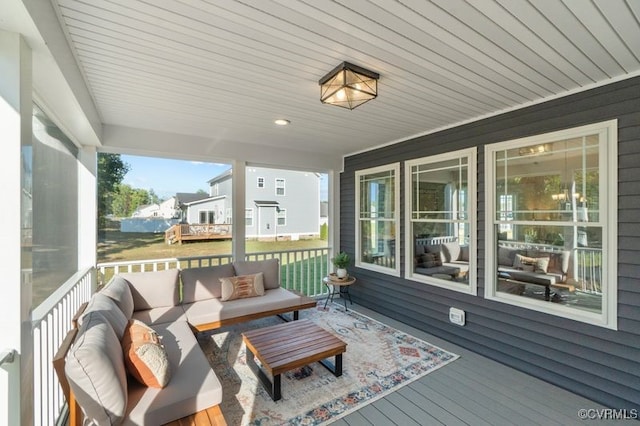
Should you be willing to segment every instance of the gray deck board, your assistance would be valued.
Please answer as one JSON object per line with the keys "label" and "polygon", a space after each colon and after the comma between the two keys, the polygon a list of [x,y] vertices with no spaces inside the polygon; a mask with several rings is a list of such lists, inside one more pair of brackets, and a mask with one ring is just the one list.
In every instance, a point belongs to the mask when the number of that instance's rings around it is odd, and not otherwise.
{"label": "gray deck board", "polygon": [[[578,409],[599,409],[604,407],[599,404],[453,344],[362,307],[354,304],[353,309],[375,319],[461,356],[458,360],[419,379],[339,420],[335,424],[352,426],[367,425],[384,426],[392,424],[447,425],[572,425],[585,424],[578,417]],[[589,425],[604,424],[638,424],[638,422],[589,420]]]}

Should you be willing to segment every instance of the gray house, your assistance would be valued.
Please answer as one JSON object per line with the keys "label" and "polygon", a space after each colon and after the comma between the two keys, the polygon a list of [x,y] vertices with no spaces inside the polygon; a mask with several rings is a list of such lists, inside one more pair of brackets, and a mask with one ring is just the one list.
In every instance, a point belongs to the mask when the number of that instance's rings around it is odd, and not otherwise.
{"label": "gray house", "polygon": [[[246,237],[263,240],[315,238],[319,236],[320,217],[320,177],[315,173],[257,167],[247,167],[246,172],[246,196],[245,213]],[[231,224],[232,212],[232,169],[225,172],[209,181],[210,189],[210,197],[188,204],[187,219],[188,223]]]}

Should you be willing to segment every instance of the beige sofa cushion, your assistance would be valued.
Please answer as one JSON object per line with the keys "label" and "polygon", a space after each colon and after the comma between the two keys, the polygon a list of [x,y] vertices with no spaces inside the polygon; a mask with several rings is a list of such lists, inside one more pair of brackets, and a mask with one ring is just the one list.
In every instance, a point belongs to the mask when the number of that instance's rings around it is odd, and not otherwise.
{"label": "beige sofa cushion", "polygon": [[121,275],[115,275],[100,292],[114,300],[127,319],[130,319],[134,310],[134,303],[129,284]]}
{"label": "beige sofa cushion", "polygon": [[65,368],[65,372],[72,390],[86,417],[86,424],[108,425],[117,424],[122,420],[126,412],[127,402],[127,380],[122,351],[119,340],[108,322],[100,312],[94,311],[86,315],[75,342],[68,353]]}
{"label": "beige sofa cushion", "polygon": [[150,309],[160,307],[171,306],[175,306],[179,304],[179,287],[178,283],[179,269],[170,269],[162,271],[126,273],[120,275],[129,283],[134,303],[134,311]]}
{"label": "beige sofa cushion", "polygon": [[200,325],[257,313],[278,309],[288,308],[291,307],[293,311],[301,302],[301,297],[283,288],[265,290],[264,296],[253,298],[231,300],[223,302],[219,299],[209,299],[188,304],[184,304],[183,307],[189,323],[196,325]]}
{"label": "beige sofa cushion", "polygon": [[265,290],[270,289],[276,289],[280,287],[280,267],[278,259],[267,259],[269,260],[257,261],[237,261],[232,264],[235,270],[235,275],[248,275],[255,274],[262,272],[264,276],[264,286]]}
{"label": "beige sofa cushion", "polygon": [[222,397],[222,386],[207,360],[187,322],[178,321],[152,327],[162,338],[162,342],[167,352],[172,372],[172,378],[164,389],[148,388],[134,381],[130,382],[127,416],[122,424],[129,425],[160,425],[184,417],[213,406],[220,404]]}
{"label": "beige sofa cushion", "polygon": [[81,326],[84,322],[84,319],[92,312],[100,312],[109,323],[119,340],[121,340],[127,326],[128,320],[118,306],[114,300],[105,295],[100,293],[96,293],[91,298],[83,315],[79,318],[78,322]]}
{"label": "beige sofa cushion", "polygon": [[177,306],[172,306],[160,307],[151,309],[134,311],[132,318],[143,322],[149,325],[153,325],[178,321],[186,321],[186,317],[183,309],[181,305]]}
{"label": "beige sofa cushion", "polygon": [[221,297],[221,287],[220,278],[227,277],[235,275],[235,271],[232,264],[226,264],[217,266],[197,268],[189,268],[181,271],[181,276],[183,288],[182,299],[182,303],[190,303],[201,300]]}

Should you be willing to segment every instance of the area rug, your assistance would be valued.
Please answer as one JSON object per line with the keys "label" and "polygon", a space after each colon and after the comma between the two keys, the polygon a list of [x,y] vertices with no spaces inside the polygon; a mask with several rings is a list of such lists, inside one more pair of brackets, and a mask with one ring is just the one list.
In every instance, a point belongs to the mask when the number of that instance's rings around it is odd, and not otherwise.
{"label": "area rug", "polygon": [[332,422],[455,360],[458,356],[351,310],[345,312],[344,308],[335,304],[326,308],[308,309],[300,313],[300,317],[309,319],[337,336],[347,343],[347,349],[343,356],[343,375],[337,378],[318,362],[282,375],[282,399],[275,403],[270,397],[246,364],[245,347],[242,341],[241,332],[282,323],[281,319],[273,317],[236,325],[198,334],[198,340],[223,386],[222,410],[228,425],[318,425]]}

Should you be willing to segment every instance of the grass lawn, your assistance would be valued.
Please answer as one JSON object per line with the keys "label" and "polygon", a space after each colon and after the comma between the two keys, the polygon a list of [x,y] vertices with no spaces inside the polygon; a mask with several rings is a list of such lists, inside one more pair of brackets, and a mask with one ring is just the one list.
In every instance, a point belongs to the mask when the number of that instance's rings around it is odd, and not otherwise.
{"label": "grass lawn", "polygon": [[[164,242],[164,234],[136,233],[124,233],[108,229],[98,244],[97,253],[98,263],[122,261],[144,260],[195,256],[231,254],[231,240],[217,240],[168,245]],[[246,253],[281,251],[327,247],[327,240],[314,239],[316,240],[283,241],[271,242],[247,241],[246,246]]]}

